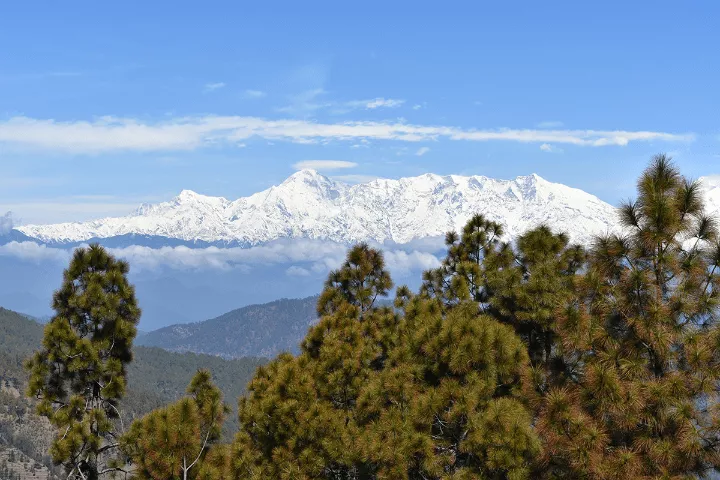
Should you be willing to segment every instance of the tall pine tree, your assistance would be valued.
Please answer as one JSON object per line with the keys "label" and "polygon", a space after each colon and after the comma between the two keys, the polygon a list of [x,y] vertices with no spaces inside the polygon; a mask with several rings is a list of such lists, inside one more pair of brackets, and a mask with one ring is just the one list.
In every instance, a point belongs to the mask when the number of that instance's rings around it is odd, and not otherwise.
{"label": "tall pine tree", "polygon": [[540,443],[531,425],[532,416],[522,389],[528,384],[527,355],[524,345],[510,328],[477,311],[477,305],[466,300],[444,314],[435,302],[419,297],[403,298],[404,315],[398,329],[399,339],[383,370],[369,378],[358,400],[357,422],[362,433],[356,441],[376,465],[377,478],[411,480],[457,478],[528,479],[533,459],[539,452]]}
{"label": "tall pine tree", "polygon": [[118,429],[119,418],[118,403],[126,389],[126,364],[132,360],[131,348],[140,314],[133,287],[127,280],[128,264],[115,258],[98,244],[76,250],[69,266],[65,271],[62,286],[53,296],[54,316],[45,328],[42,348],[27,362],[30,373],[28,395],[38,399],[38,413],[48,418],[58,431],[50,452],[54,461],[65,466],[69,478],[93,480],[104,474],[115,472],[113,457],[117,451],[119,434]]}
{"label": "tall pine tree", "polygon": [[548,478],[703,478],[720,467],[720,419],[718,408],[718,382],[720,378],[720,331],[717,323],[720,280],[720,253],[715,220],[705,215],[699,184],[683,178],[670,159],[662,155],[656,157],[638,181],[638,200],[624,204],[620,211],[625,234],[599,238],[591,251],[587,272],[576,284],[572,298],[564,306],[557,321],[561,381],[540,398],[542,408],[536,425],[547,446],[537,473]]}
{"label": "tall pine tree", "polygon": [[482,215],[476,214],[465,224],[461,236],[453,231],[447,233],[445,239],[448,252],[440,267],[424,272],[421,294],[428,297],[436,299],[446,309],[451,308],[459,303],[473,301],[479,304],[481,312],[485,310],[487,301],[490,293],[488,289],[486,271],[486,259],[497,255],[499,251],[507,251],[508,245],[501,242],[503,231],[501,224],[486,219]]}
{"label": "tall pine tree", "polygon": [[541,225],[522,234],[513,245],[500,239],[503,234],[502,226],[477,214],[469,220],[460,235],[450,231],[446,236],[447,254],[439,268],[424,272],[421,296],[432,299],[446,312],[463,303],[474,302],[480,312],[513,328],[515,332],[526,344],[536,383],[541,388],[554,381],[553,371],[558,364],[556,343],[560,340],[556,335],[557,308],[571,295],[573,283],[585,266],[586,254],[582,247],[570,244],[567,234],[553,232],[547,225]]}
{"label": "tall pine tree", "polygon": [[378,297],[385,296],[393,284],[389,274],[385,269],[384,260],[381,252],[371,248],[365,243],[360,243],[350,250],[345,261],[340,269],[330,272],[323,291],[318,302],[318,311],[319,315],[329,314],[346,305],[351,305],[359,309],[361,314],[373,308]]}
{"label": "tall pine tree", "polygon": [[260,368],[248,388],[248,396],[240,400],[239,415],[241,430],[234,443],[233,468],[235,478],[257,478],[300,479],[304,478],[357,479],[374,478],[374,464],[359,447],[362,434],[356,422],[357,399],[368,379],[382,369],[393,343],[397,315],[390,308],[375,308],[375,300],[386,293],[392,284],[381,253],[362,243],[349,250],[346,261],[340,269],[330,273],[318,303],[318,311],[323,315],[318,324],[312,327],[302,344],[300,356],[282,354],[268,365]]}

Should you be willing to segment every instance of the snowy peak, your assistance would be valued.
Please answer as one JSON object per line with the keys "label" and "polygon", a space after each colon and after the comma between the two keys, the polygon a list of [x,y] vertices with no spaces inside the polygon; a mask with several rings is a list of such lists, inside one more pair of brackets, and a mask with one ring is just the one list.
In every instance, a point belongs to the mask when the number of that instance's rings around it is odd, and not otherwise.
{"label": "snowy peak", "polygon": [[329,178],[324,176],[315,170],[311,169],[303,169],[296,172],[286,179],[281,185],[299,184],[314,185],[328,184],[333,182]]}
{"label": "snowy peak", "polygon": [[49,243],[67,243],[134,235],[157,237],[191,242],[254,245],[282,238],[303,238],[322,239],[345,243],[364,241],[404,243],[423,238],[442,235],[449,230],[459,230],[472,215],[478,213],[503,224],[509,240],[543,222],[560,231],[566,231],[574,241],[587,242],[595,234],[615,231],[617,223],[615,209],[586,192],[548,181],[535,174],[508,180],[500,180],[481,176],[437,175],[432,173],[394,180],[379,179],[366,183],[351,185],[331,179],[313,170],[306,169],[296,172],[280,184],[258,193],[232,201],[185,190],[170,201],[151,205],[143,205],[132,215],[83,223],[48,225],[28,225],[18,229],[27,236]]}
{"label": "snowy peak", "polygon": [[712,175],[710,176],[700,177],[698,180],[702,188],[705,199],[707,213],[716,214],[720,214],[720,175]]}
{"label": "snowy peak", "polygon": [[336,183],[336,182],[312,169],[304,169],[295,173],[289,177],[279,186],[274,190],[283,192],[293,196],[305,196],[328,198],[336,198],[345,185]]}
{"label": "snowy peak", "polygon": [[192,202],[201,201],[201,195],[191,190],[183,190],[174,198],[175,202],[179,204]]}
{"label": "snowy peak", "polygon": [[188,204],[192,205],[205,203],[206,204],[221,205],[228,202],[225,198],[221,197],[206,196],[190,190],[183,190],[173,199],[176,204]]}
{"label": "snowy peak", "polygon": [[720,175],[712,175],[708,176],[699,177],[698,182],[707,190],[715,190],[720,189]]}

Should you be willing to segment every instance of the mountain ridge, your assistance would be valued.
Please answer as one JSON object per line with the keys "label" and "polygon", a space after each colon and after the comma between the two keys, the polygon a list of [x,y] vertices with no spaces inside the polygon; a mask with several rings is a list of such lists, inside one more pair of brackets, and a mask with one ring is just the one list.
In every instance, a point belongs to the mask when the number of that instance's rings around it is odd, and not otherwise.
{"label": "mountain ridge", "polygon": [[471,176],[427,174],[397,179],[380,179],[353,185],[332,179],[306,168],[295,173],[280,184],[236,200],[199,194],[187,189],[169,201],[156,204],[143,204],[131,215],[85,222],[20,226],[14,230],[25,237],[42,243],[62,245],[99,240],[123,239],[124,244],[136,239],[155,245],[189,244],[197,247],[220,246],[252,246],[283,238],[306,238],[328,240],[346,244],[362,241],[405,244],[417,239],[443,235],[446,231],[460,228],[473,213],[481,213],[493,220],[503,222],[509,239],[541,223],[547,223],[557,230],[566,230],[574,241],[587,242],[593,234],[612,232],[617,226],[615,208],[589,193],[562,184],[549,182],[536,174],[516,177],[512,180],[500,180],[478,175]]}
{"label": "mountain ridge", "polygon": [[319,297],[315,296],[296,299],[285,298],[266,303],[249,305],[235,309],[214,318],[197,322],[171,325],[146,333],[136,340],[137,344],[148,347],[158,347],[178,353],[190,352],[202,354],[216,355],[228,359],[244,357],[272,357],[283,351],[298,352],[300,342],[307,332],[308,328],[317,321],[316,305]]}

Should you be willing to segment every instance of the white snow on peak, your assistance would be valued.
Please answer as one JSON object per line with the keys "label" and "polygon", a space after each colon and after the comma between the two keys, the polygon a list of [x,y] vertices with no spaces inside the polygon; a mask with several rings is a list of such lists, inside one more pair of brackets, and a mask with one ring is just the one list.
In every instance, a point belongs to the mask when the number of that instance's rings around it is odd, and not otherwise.
{"label": "white snow on peak", "polygon": [[353,185],[334,180],[307,169],[296,172],[279,185],[233,201],[220,197],[205,196],[186,189],[168,202],[141,205],[135,213],[124,217],[102,219],[89,222],[23,226],[18,229],[30,237],[49,242],[74,242],[131,234],[166,237],[188,241],[237,242],[253,245],[281,238],[302,238],[323,239],[344,243],[363,241],[406,243],[416,239],[441,235],[450,230],[459,230],[473,214],[479,213],[504,225],[507,238],[514,238],[528,229],[543,223],[558,231],[566,231],[573,241],[586,243],[596,234],[617,231],[616,209],[592,195],[575,188],[547,181],[535,174],[518,177],[513,180],[499,180],[481,176],[437,175],[431,173],[397,180],[381,179]]}
{"label": "white snow on peak", "polygon": [[698,178],[698,181],[701,185],[704,195],[706,207],[706,212],[710,214],[719,215],[720,213],[720,175],[711,175]]}

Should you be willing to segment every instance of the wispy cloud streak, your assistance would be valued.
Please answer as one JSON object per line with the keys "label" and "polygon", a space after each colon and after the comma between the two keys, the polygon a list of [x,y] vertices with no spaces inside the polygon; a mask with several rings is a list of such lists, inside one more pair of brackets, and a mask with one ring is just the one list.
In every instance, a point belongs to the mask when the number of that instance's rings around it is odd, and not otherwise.
{"label": "wispy cloud streak", "polygon": [[294,164],[293,167],[298,170],[308,169],[321,170],[331,170],[352,168],[357,167],[358,164],[354,162],[339,160],[304,160]]}
{"label": "wispy cloud streak", "polygon": [[204,90],[206,92],[210,92],[224,88],[227,85],[223,82],[217,82],[215,83],[209,83],[205,85]]}
{"label": "wispy cloud streak", "polygon": [[418,125],[396,122],[358,122],[324,123],[290,119],[270,120],[258,117],[228,116],[180,117],[169,121],[150,123],[130,118],[103,117],[93,121],[75,121],[63,122],[50,119],[37,119],[25,117],[15,117],[0,123],[0,144],[29,148],[84,154],[120,151],[187,151],[218,144],[240,145],[244,141],[255,137],[270,140],[282,140],[300,143],[310,143],[332,141],[387,140],[414,142],[445,139],[457,141],[500,141],[524,143],[542,143],[597,147],[610,145],[623,146],[631,142],[648,141],[687,142],[694,140],[694,135],[651,131],[599,130],[489,129],[482,130],[445,126]]}

